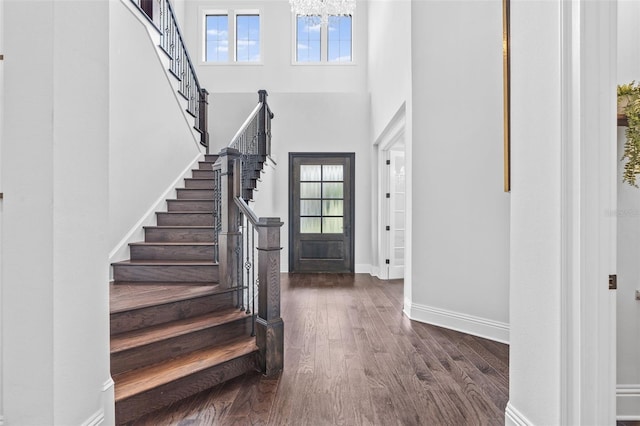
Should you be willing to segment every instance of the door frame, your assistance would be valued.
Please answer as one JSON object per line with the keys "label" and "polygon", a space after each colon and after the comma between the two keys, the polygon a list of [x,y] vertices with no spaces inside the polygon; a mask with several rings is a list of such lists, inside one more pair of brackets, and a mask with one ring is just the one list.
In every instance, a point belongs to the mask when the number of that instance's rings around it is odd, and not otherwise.
{"label": "door frame", "polygon": [[[395,144],[404,140],[405,146],[405,162],[409,161],[407,156],[405,131],[406,119],[405,104],[403,104],[385,129],[383,133],[375,144],[377,146],[378,170],[378,179],[376,193],[377,197],[377,209],[378,213],[377,218],[377,263],[373,274],[379,278],[385,280],[389,279],[388,269],[385,262],[388,251],[389,243],[389,237],[385,228],[388,223],[388,213],[385,202],[386,200],[384,194],[388,185],[389,177],[389,171],[385,161],[388,157],[388,153]],[[405,269],[404,273],[405,287],[405,296],[411,293],[407,288],[410,284],[410,279],[407,275],[407,264],[409,261],[408,251],[410,234],[410,227],[408,215],[409,205],[405,204]],[[409,201],[409,197],[407,192],[408,181],[411,177],[407,172],[405,184],[405,198],[407,204]]]}
{"label": "door frame", "polygon": [[289,152],[289,158],[288,177],[289,183],[288,206],[288,240],[289,262],[288,271],[293,274],[294,256],[294,221],[293,214],[294,174],[294,166],[293,162],[294,158],[324,158],[328,157],[339,158],[349,158],[351,162],[349,181],[350,198],[349,205],[351,229],[348,237],[351,249],[351,253],[348,270],[353,274],[355,270],[355,195],[355,180],[356,176],[355,165],[355,152]]}

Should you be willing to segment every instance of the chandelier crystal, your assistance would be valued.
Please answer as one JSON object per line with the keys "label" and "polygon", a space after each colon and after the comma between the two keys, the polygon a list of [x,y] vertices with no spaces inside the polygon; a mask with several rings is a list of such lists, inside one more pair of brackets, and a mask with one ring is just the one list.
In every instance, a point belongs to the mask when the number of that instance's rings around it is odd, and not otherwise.
{"label": "chandelier crystal", "polygon": [[311,21],[319,22],[323,25],[327,25],[330,16],[346,16],[353,15],[356,5],[356,0],[289,0],[291,5],[291,11],[297,15],[305,16]]}

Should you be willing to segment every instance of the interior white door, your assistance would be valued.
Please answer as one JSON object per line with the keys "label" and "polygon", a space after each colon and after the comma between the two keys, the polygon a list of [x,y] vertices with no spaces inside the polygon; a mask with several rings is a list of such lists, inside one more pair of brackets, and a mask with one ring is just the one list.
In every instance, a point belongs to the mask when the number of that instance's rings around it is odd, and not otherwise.
{"label": "interior white door", "polygon": [[388,279],[397,279],[404,278],[405,234],[406,213],[405,190],[405,155],[404,150],[391,150],[389,153],[389,185],[388,210],[389,214],[388,249]]}

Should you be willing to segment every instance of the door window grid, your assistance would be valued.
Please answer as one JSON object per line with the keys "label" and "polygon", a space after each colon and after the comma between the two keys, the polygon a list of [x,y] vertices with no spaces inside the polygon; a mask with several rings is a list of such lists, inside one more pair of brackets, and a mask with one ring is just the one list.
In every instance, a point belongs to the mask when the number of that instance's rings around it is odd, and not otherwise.
{"label": "door window grid", "polygon": [[342,165],[300,165],[300,233],[313,233],[330,234],[343,232],[344,210],[344,182]]}

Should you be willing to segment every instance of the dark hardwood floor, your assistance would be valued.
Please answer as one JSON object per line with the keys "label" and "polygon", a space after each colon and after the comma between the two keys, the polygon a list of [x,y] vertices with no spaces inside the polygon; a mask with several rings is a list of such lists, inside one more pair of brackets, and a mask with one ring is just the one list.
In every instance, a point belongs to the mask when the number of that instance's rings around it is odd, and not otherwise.
{"label": "dark hardwood floor", "polygon": [[348,275],[336,274],[296,275],[282,274],[282,317],[285,322],[285,369],[278,378],[266,378],[257,373],[250,373],[139,419],[134,425],[356,425],[504,425],[504,409],[508,399],[508,346],[487,340],[408,320],[402,313],[402,281],[381,281],[364,274]]}

